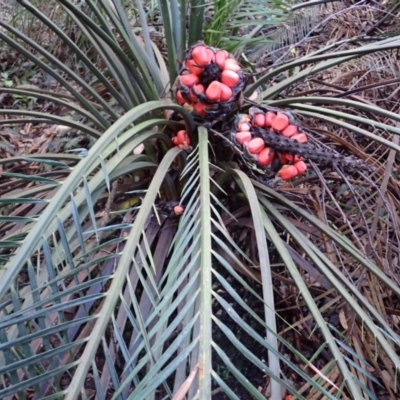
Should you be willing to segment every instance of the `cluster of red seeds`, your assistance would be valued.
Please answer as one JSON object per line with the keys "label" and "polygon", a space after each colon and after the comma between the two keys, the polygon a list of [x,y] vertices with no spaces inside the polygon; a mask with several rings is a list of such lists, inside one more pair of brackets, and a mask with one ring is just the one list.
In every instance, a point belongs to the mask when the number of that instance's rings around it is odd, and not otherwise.
{"label": "cluster of red seeds", "polygon": [[247,150],[247,152],[258,165],[264,168],[270,166],[277,156],[282,167],[277,174],[284,180],[289,180],[304,173],[308,168],[302,159],[296,155],[278,152],[266,144],[264,140],[260,137],[255,137],[254,128],[259,128],[267,130],[276,134],[284,136],[300,143],[307,143],[307,137],[304,133],[300,133],[297,126],[291,123],[289,118],[285,113],[281,112],[276,113],[269,111],[265,113],[261,110],[252,108],[249,115],[241,115],[236,119],[233,136],[236,142]]}
{"label": "cluster of red seeds", "polygon": [[[244,74],[237,60],[225,50],[217,49],[207,46],[201,41],[188,48],[183,64],[173,88],[174,95],[177,103],[189,109],[203,119],[215,119],[225,115],[232,110],[242,95],[245,84]],[[289,180],[304,173],[307,169],[306,165],[290,146],[277,145],[276,134],[283,140],[282,135],[290,144],[292,140],[301,143],[307,142],[307,136],[303,133],[299,132],[297,127],[284,112],[263,111],[256,108],[251,108],[248,115],[239,115],[236,120],[233,134],[233,138],[260,167],[265,168],[273,164],[272,170],[277,170],[276,166],[282,166],[277,175],[285,180]],[[180,130],[172,140],[175,146],[185,149],[190,148],[190,141],[186,131]],[[263,133],[268,133],[268,139]]]}
{"label": "cluster of red seeds", "polygon": [[188,135],[187,134],[186,130],[181,130],[177,132],[176,136],[172,137],[172,141],[175,146],[185,150],[189,149],[190,145],[190,139]]}
{"label": "cluster of red seeds", "polygon": [[203,118],[220,116],[232,110],[236,101],[242,92],[245,84],[243,72],[237,60],[225,50],[215,49],[206,45],[199,41],[188,49],[186,57],[174,86],[174,90],[176,101],[181,105],[193,111],[194,113]]}

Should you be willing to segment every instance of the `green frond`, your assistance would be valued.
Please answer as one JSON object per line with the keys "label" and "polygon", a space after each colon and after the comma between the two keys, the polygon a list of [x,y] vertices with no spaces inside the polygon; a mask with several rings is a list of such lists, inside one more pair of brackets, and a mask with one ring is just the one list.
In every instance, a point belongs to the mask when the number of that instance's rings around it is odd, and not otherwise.
{"label": "green frond", "polygon": [[[96,395],[98,399],[210,399],[216,396],[280,400],[288,395],[298,399],[321,398],[378,399],[383,392],[396,399],[400,341],[395,309],[400,290],[395,262],[398,257],[398,161],[400,122],[394,89],[389,101],[375,101],[372,97],[386,84],[397,85],[394,57],[389,55],[400,47],[399,36],[347,38],[321,47],[309,34],[321,20],[323,1],[242,0],[100,1],[85,0],[78,5],[68,0],[34,1],[17,0],[14,16],[0,13],[0,37],[6,50],[22,57],[0,77],[1,111],[0,168],[0,398],[83,399]],[[291,181],[269,180],[276,173],[248,161],[246,152],[229,145],[233,112],[213,121],[203,121],[169,99],[188,47],[198,40],[233,52],[253,73],[244,95],[259,93],[260,108],[290,111],[316,148],[335,148],[363,160],[374,168],[373,172],[342,171],[336,164],[329,170],[309,160],[307,172]],[[192,147],[175,146],[174,132],[186,129]],[[381,69],[382,81],[370,83],[370,69]],[[253,102],[245,97],[237,112],[245,112]],[[349,74],[343,84],[340,74],[345,65]]]}

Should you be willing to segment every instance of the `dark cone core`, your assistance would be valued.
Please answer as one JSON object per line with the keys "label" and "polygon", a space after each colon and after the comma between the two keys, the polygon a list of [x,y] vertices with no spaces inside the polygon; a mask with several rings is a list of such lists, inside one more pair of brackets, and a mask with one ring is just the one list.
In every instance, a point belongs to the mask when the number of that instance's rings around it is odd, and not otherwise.
{"label": "dark cone core", "polygon": [[201,83],[206,87],[213,81],[220,81],[221,77],[221,69],[216,63],[212,62],[210,64],[205,67],[200,79],[201,79]]}

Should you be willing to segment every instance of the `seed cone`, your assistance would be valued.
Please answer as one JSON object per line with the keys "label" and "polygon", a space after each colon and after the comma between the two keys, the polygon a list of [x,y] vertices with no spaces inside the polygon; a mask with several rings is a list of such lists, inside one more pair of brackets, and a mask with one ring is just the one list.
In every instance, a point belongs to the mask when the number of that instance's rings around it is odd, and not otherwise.
{"label": "seed cone", "polygon": [[[188,49],[178,77],[173,87],[174,97],[179,104],[184,105],[191,108],[196,115],[207,120],[222,118],[227,114],[232,111],[241,100],[245,83],[245,79],[243,71],[235,57],[226,51],[207,46],[202,42],[197,42]],[[203,87],[201,91],[197,89],[199,86]]]}
{"label": "seed cone", "polygon": [[[350,172],[357,170],[371,171],[373,169],[363,161],[352,156],[344,156],[331,149],[319,148],[308,142],[307,135],[303,132],[301,132],[290,114],[286,114],[282,112],[276,114],[270,111],[266,113],[258,108],[251,108],[248,114],[241,114],[237,116],[232,129],[231,139],[244,150],[245,155],[257,163],[259,167],[264,168],[268,167],[276,171],[282,166],[294,165],[297,168],[288,170],[283,167],[278,174],[283,179],[288,180],[300,175],[306,171],[307,167],[303,160],[310,160],[320,165],[340,166]],[[263,156],[262,158],[253,151],[249,151],[247,144],[243,142],[242,137],[244,133],[244,125],[250,127],[250,131],[247,132],[246,141],[250,144],[262,138],[265,149],[271,149],[271,153],[274,159]],[[274,164],[278,165],[277,169],[274,168]],[[237,132],[241,132],[240,136]],[[257,142],[260,147],[262,145]]]}

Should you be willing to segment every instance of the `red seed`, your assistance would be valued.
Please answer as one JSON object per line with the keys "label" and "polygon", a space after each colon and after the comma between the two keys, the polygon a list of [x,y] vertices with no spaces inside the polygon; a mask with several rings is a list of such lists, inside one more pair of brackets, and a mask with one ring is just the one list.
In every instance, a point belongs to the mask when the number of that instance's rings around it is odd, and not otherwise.
{"label": "red seed", "polygon": [[220,101],[225,102],[230,100],[231,99],[232,99],[233,94],[232,89],[223,83],[221,83],[220,86],[221,93],[220,96]]}
{"label": "red seed", "polygon": [[238,132],[235,134],[235,138],[238,143],[242,145],[250,141],[252,137],[251,133],[247,131],[240,131],[242,132]]}
{"label": "red seed", "polygon": [[186,130],[181,130],[177,132],[177,137],[176,135],[177,140],[177,144],[179,145],[184,143],[185,142],[190,143],[190,140],[187,134]]}
{"label": "red seed", "polygon": [[213,50],[208,48],[206,49],[207,57],[210,61],[209,60],[208,65],[210,62],[215,61],[215,54]]}
{"label": "red seed", "polygon": [[261,138],[255,138],[248,142],[247,148],[248,148],[249,153],[254,154],[259,154],[263,149],[265,147],[264,142]]}
{"label": "red seed", "polygon": [[179,104],[182,105],[186,102],[182,95],[181,91],[178,90],[176,93],[176,99]]}
{"label": "red seed", "polygon": [[178,206],[175,206],[173,210],[175,215],[178,216],[182,214],[183,214],[184,210],[184,207],[180,205],[176,205]]}
{"label": "red seed", "polygon": [[239,72],[241,69],[241,68],[236,60],[232,58],[228,58],[225,62],[224,66],[224,70],[230,70],[235,72]]}
{"label": "red seed", "polygon": [[238,127],[240,131],[250,131],[251,128],[249,124],[245,122],[241,123],[240,123]]}
{"label": "red seed", "polygon": [[284,160],[286,161],[282,164],[286,164],[286,162],[288,162],[292,163],[294,159],[293,156],[294,158],[294,156],[288,153],[286,153],[282,155]]}
{"label": "red seed", "polygon": [[197,94],[203,94],[205,90],[204,86],[201,84],[197,84],[193,86],[192,90]]}
{"label": "red seed", "polygon": [[280,171],[278,172],[278,176],[279,176],[284,180],[289,180],[297,176],[298,174],[298,172],[295,166],[291,165],[284,165]]}
{"label": "red seed", "polygon": [[186,149],[190,144],[190,140],[187,134],[186,130],[182,130],[178,131],[176,136],[171,139],[175,146],[179,147],[184,146]]}
{"label": "red seed", "polygon": [[265,127],[271,127],[274,120],[275,120],[276,116],[276,114],[272,112],[268,111],[265,115]]}
{"label": "red seed", "polygon": [[303,133],[298,133],[300,134],[293,135],[291,138],[291,140],[295,140],[299,142],[300,143],[304,143],[308,141],[307,136]]}
{"label": "red seed", "polygon": [[180,75],[180,80],[182,84],[186,86],[191,87],[195,84],[199,83],[199,76],[192,74],[189,74],[185,75]]}
{"label": "red seed", "polygon": [[278,131],[282,131],[289,126],[289,119],[286,114],[278,112],[278,113],[271,126],[274,129]]}
{"label": "red seed", "polygon": [[212,59],[213,55],[213,54],[212,50],[208,49],[204,46],[200,45],[195,47],[192,51],[192,57],[196,64],[196,65],[201,66],[205,66],[209,65]]}
{"label": "red seed", "polygon": [[298,133],[298,129],[297,126],[293,125],[288,125],[281,133],[282,135],[289,138]]}
{"label": "red seed", "polygon": [[258,164],[263,167],[271,164],[274,157],[274,153],[269,147],[265,147],[258,155]]}
{"label": "red seed", "polygon": [[203,68],[199,67],[193,59],[189,59],[185,61],[185,68],[192,74],[199,75],[203,72]]}
{"label": "red seed", "polygon": [[200,103],[196,103],[194,106],[194,111],[199,115],[204,117],[206,114],[206,112],[204,104]]}
{"label": "red seed", "polygon": [[197,95],[205,93],[204,92],[204,86],[201,84],[196,84],[191,88],[189,96],[190,98],[193,102],[197,102],[198,100]]}
{"label": "red seed", "polygon": [[240,79],[239,75],[235,72],[231,70],[224,70],[221,74],[221,82],[232,88],[236,86],[240,80]]}
{"label": "red seed", "polygon": [[294,166],[297,170],[299,175],[303,174],[307,169],[307,165],[303,162],[305,161],[299,161],[295,163]]}
{"label": "red seed", "polygon": [[228,57],[229,57],[229,53],[227,51],[223,50],[218,50],[215,54],[215,61],[218,66],[222,69],[224,68],[225,62]]}
{"label": "red seed", "polygon": [[205,92],[206,95],[209,100],[214,101],[219,101],[221,96],[221,83],[217,81],[212,81]]}
{"label": "red seed", "polygon": [[253,126],[260,127],[264,127],[265,123],[265,118],[264,114],[258,113],[259,114],[255,114],[252,121],[253,125]]}

